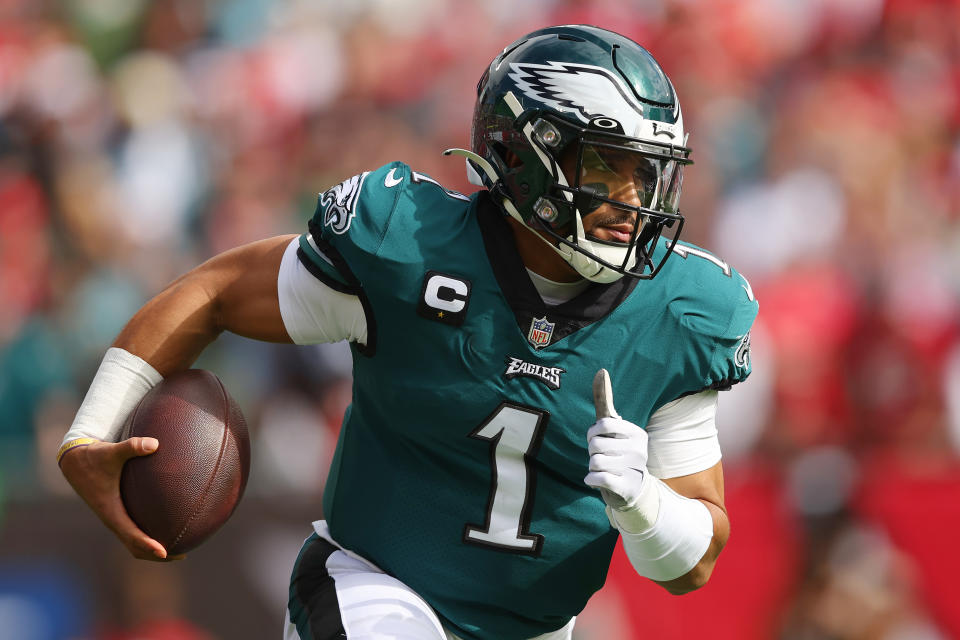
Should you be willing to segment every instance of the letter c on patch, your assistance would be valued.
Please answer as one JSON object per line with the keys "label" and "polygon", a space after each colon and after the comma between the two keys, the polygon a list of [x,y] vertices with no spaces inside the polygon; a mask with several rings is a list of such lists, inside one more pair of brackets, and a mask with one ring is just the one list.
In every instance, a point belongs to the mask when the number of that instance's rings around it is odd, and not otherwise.
{"label": "letter c on patch", "polygon": [[435,273],[427,282],[424,294],[424,300],[431,307],[441,310],[456,313],[464,309],[469,289],[465,282]]}
{"label": "letter c on patch", "polygon": [[466,316],[471,293],[471,284],[469,280],[437,271],[431,270],[425,274],[420,294],[417,312],[423,318],[454,326],[462,326]]}

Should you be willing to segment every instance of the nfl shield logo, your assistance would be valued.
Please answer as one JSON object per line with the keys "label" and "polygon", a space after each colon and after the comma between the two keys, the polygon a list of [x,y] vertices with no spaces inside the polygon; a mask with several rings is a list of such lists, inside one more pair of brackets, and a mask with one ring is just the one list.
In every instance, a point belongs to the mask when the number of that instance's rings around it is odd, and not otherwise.
{"label": "nfl shield logo", "polygon": [[528,340],[534,347],[538,349],[549,345],[551,340],[555,325],[547,320],[546,316],[539,319],[533,318],[528,335]]}

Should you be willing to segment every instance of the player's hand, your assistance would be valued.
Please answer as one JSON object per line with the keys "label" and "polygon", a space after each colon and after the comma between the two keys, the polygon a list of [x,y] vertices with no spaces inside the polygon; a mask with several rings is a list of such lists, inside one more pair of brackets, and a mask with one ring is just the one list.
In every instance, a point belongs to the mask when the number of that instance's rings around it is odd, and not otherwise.
{"label": "player's hand", "polygon": [[122,501],[119,488],[121,472],[124,464],[128,459],[153,453],[160,445],[155,438],[134,437],[118,443],[95,442],[85,446],[75,447],[65,452],[60,461],[61,471],[73,488],[102,521],[119,539],[135,558],[147,560],[163,561],[180,559],[184,556],[169,557],[163,546],[140,530],[127,513]]}
{"label": "player's hand", "polygon": [[614,408],[611,385],[607,371],[601,368],[594,379],[593,391],[597,420],[587,433],[590,458],[589,472],[583,480],[587,485],[600,490],[602,496],[607,505],[613,509],[621,511],[635,508],[638,504],[644,482],[648,476],[646,467],[648,456],[648,436],[644,429],[620,417]]}

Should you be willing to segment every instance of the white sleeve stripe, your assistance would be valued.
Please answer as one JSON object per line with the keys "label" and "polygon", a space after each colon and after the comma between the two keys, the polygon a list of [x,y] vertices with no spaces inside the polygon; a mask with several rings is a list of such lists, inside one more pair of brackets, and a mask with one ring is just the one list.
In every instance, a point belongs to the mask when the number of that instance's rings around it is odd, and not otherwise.
{"label": "white sleeve stripe", "polygon": [[646,425],[648,436],[648,469],[653,476],[663,479],[683,476],[708,469],[721,460],[721,453],[716,425],[717,391],[709,390],[681,398],[665,405],[655,412]]}
{"label": "white sleeve stripe", "polygon": [[335,266],[332,260],[321,250],[319,248],[311,234],[306,234],[306,238],[308,243],[315,253],[319,257],[332,266]]}
{"label": "white sleeve stripe", "polygon": [[314,344],[347,340],[366,344],[367,336],[366,320],[361,302],[357,296],[336,291],[312,275],[300,261],[297,255],[299,242],[298,238],[291,241],[284,254],[278,275],[278,296],[281,315],[287,332],[295,344]]}

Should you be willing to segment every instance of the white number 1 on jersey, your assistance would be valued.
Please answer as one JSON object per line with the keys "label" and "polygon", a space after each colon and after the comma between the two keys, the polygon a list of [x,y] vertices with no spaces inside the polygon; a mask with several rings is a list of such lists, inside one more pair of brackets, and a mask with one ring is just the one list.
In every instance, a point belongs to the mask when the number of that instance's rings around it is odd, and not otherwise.
{"label": "white number 1 on jersey", "polygon": [[543,542],[543,535],[529,533],[536,474],[530,463],[540,444],[548,416],[546,412],[528,407],[504,402],[469,436],[491,442],[492,483],[487,506],[486,522],[482,525],[467,524],[464,530],[464,542],[495,547],[502,550],[534,555],[538,555]]}

